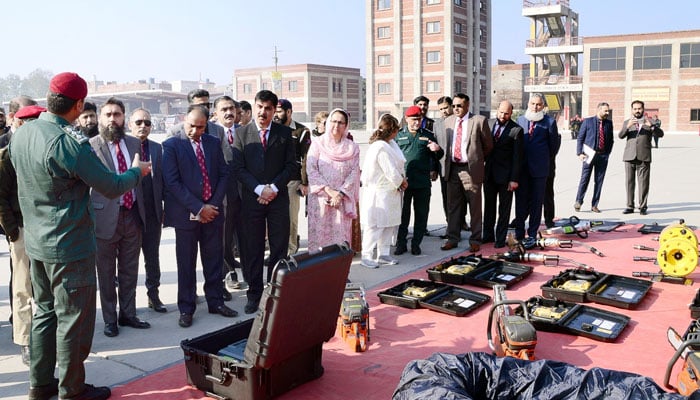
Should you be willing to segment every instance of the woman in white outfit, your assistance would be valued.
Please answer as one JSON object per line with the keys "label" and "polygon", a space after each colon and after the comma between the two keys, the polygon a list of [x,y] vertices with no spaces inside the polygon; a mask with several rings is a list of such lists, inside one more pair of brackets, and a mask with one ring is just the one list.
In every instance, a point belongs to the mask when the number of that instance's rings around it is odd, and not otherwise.
{"label": "woman in white outfit", "polygon": [[[398,260],[390,256],[390,247],[395,241],[397,231],[401,221],[402,198],[403,192],[408,183],[404,175],[405,157],[394,140],[400,128],[396,118],[388,114],[383,114],[379,119],[378,128],[372,135],[369,141],[370,145],[365,156],[361,173],[362,191],[360,205],[361,222],[363,231],[362,240],[362,265],[369,268],[375,268],[382,264],[394,265],[398,264]],[[376,258],[373,256],[376,247]]]}

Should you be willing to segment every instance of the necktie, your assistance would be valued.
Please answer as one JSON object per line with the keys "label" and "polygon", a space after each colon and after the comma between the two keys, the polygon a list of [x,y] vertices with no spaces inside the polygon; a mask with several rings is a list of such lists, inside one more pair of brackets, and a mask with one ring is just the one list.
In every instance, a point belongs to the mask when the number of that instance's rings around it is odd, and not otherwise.
{"label": "necktie", "polygon": [[455,145],[453,157],[456,163],[457,162],[461,162],[461,152],[462,132],[462,118],[458,119],[457,132],[455,141]]}
{"label": "necktie", "polygon": [[598,146],[600,150],[604,150],[605,143],[603,123],[603,120],[600,120],[599,132],[598,139]]}
{"label": "necktie", "polygon": [[266,129],[262,129],[261,131],[260,129],[260,137],[262,145],[264,152],[266,149],[266,143],[267,145],[266,134],[267,130]]}
{"label": "necktie", "polygon": [[144,162],[148,162],[150,160],[150,156],[149,151],[148,144],[146,140],[145,140],[141,142],[141,155]]}
{"label": "necktie", "polygon": [[[114,142],[117,159],[118,167],[118,172],[121,174],[127,171],[127,166],[125,158],[121,150],[119,141]],[[123,206],[128,209],[132,208],[134,200],[133,198],[133,194],[131,190],[123,194],[122,199]]]}
{"label": "necktie", "polygon": [[195,141],[196,147],[196,155],[197,159],[202,175],[203,184],[202,191],[202,198],[204,202],[208,201],[211,197],[211,187],[205,163],[204,155],[202,150],[200,141]]}
{"label": "necktie", "polygon": [[530,138],[534,137],[533,136],[535,123],[531,121],[530,124],[529,131],[528,133]]}
{"label": "necktie", "polygon": [[497,128],[496,132],[494,136],[495,140],[497,141],[500,137],[503,127],[503,126],[499,124]]}
{"label": "necktie", "polygon": [[234,138],[233,137],[232,132],[230,128],[228,128],[227,131],[227,138],[229,145],[233,145]]}

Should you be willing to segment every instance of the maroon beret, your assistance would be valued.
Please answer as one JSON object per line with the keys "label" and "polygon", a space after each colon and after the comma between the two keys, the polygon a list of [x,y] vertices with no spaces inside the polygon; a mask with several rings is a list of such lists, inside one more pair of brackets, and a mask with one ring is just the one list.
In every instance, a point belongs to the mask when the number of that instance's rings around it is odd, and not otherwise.
{"label": "maroon beret", "polygon": [[46,108],[36,105],[29,105],[31,106],[26,106],[20,109],[13,117],[21,119],[32,118],[37,118],[41,113],[46,111]]}
{"label": "maroon beret", "polygon": [[406,110],[405,115],[407,117],[418,117],[422,116],[422,111],[420,107],[416,106],[411,106]]}
{"label": "maroon beret", "polygon": [[53,77],[50,82],[49,90],[53,93],[60,94],[73,100],[78,100],[83,99],[87,96],[88,90],[86,81],[77,74],[72,72],[63,72]]}
{"label": "maroon beret", "polygon": [[290,101],[286,99],[279,99],[277,106],[281,107],[282,109],[286,111],[292,109],[292,105]]}

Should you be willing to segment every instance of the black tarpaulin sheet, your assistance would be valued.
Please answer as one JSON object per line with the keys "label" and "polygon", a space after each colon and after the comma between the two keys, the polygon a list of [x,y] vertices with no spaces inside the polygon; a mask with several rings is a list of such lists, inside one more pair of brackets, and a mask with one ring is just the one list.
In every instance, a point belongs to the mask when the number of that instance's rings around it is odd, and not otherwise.
{"label": "black tarpaulin sheet", "polygon": [[516,399],[549,400],[554,399],[579,400],[646,400],[699,400],[700,395],[697,391],[689,398],[676,393],[668,393],[656,384],[652,379],[631,373],[597,368],[586,370],[561,362],[549,360],[526,361],[507,357],[498,357],[482,352],[475,352],[458,355],[443,353],[435,353],[427,359],[415,360],[408,363],[403,372],[398,386],[393,395],[394,400],[438,399],[443,400],[469,399],[480,400],[512,400]]}

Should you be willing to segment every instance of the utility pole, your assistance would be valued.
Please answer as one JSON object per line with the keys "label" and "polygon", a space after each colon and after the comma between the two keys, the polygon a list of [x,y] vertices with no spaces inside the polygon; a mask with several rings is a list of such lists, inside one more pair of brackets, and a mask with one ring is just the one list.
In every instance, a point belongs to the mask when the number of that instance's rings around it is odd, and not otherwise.
{"label": "utility pole", "polygon": [[282,51],[278,49],[276,45],[274,45],[274,51],[273,55],[274,65],[274,71],[272,74],[273,86],[278,93],[279,97],[282,97],[282,74],[278,70],[278,53]]}

